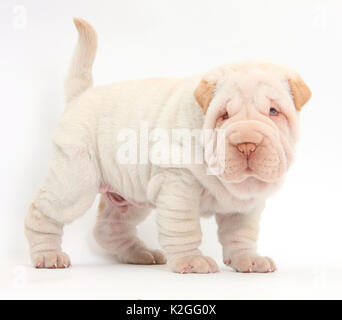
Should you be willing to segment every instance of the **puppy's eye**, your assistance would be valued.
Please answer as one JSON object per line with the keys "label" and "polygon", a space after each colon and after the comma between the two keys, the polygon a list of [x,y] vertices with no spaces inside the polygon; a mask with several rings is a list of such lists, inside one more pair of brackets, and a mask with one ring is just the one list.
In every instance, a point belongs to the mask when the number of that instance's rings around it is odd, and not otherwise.
{"label": "puppy's eye", "polygon": [[227,111],[226,114],[225,112],[222,116],[222,119],[225,120],[229,118],[229,115]]}
{"label": "puppy's eye", "polygon": [[269,111],[269,113],[271,116],[275,116],[279,114],[279,113],[275,108],[271,107]]}

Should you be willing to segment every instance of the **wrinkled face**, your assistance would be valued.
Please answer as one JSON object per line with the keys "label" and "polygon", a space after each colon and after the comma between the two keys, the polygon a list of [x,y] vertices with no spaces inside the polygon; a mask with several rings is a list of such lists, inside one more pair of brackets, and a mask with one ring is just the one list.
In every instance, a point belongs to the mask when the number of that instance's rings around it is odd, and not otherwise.
{"label": "wrinkled face", "polygon": [[[283,68],[268,64],[243,64],[225,67],[208,75],[206,80],[201,85],[206,85],[206,90],[199,88],[196,93],[201,92],[211,97],[206,96],[207,108],[205,112],[204,129],[220,129],[225,139],[218,139],[213,150],[214,158],[218,159],[214,165],[224,166],[218,175],[220,179],[232,183],[256,180],[262,183],[276,182],[282,177],[289,167],[294,157],[294,149],[298,134],[298,112],[302,105],[296,105],[296,101],[302,103],[307,101],[310,96],[310,91],[302,81],[299,85],[288,77],[296,78],[297,74],[286,74]],[[306,92],[295,92],[299,88]],[[197,101],[201,100],[195,94]]]}

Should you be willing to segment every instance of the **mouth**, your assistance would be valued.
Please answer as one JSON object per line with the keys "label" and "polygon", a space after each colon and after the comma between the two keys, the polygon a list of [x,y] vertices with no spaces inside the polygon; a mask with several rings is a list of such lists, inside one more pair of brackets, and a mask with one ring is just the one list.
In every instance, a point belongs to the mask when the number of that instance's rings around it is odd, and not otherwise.
{"label": "mouth", "polygon": [[247,168],[246,166],[245,172],[246,174],[250,174],[254,173],[253,169],[250,168],[248,162],[247,164]]}
{"label": "mouth", "polygon": [[250,178],[254,178],[260,180],[261,180],[258,176],[253,169],[251,169],[247,164],[246,167],[244,169],[240,170],[238,175],[236,175],[232,176],[230,172],[226,169],[221,176],[222,179],[230,183],[234,183],[233,184],[237,183],[241,183]]}
{"label": "mouth", "polygon": [[258,180],[263,181],[257,174],[249,165],[248,160],[247,162],[246,167],[243,171],[242,169],[241,175],[242,181],[243,181],[250,178],[254,178]]}
{"label": "mouth", "polygon": [[255,170],[252,169],[252,167],[251,162],[254,155],[255,154],[252,154],[246,157],[241,157],[241,173],[246,177],[248,177],[252,175],[255,176]]}
{"label": "mouth", "polygon": [[251,179],[254,181],[258,181],[261,183],[270,183],[274,181],[276,179],[265,177],[257,172],[258,171],[250,167],[249,161],[246,161],[244,167],[240,168],[238,174],[232,176],[230,171],[226,169],[221,177],[228,182],[235,184],[238,183],[242,183],[250,180]]}

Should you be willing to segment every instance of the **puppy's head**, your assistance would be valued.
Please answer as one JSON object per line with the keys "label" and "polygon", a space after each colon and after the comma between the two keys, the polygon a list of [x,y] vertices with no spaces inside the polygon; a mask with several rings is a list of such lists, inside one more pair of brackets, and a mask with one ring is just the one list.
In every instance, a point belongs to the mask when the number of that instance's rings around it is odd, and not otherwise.
{"label": "puppy's head", "polygon": [[[272,64],[251,62],[242,64],[237,64],[220,67],[206,74],[196,88],[194,95],[205,116],[204,129],[220,129],[220,133],[224,135],[224,139],[217,139],[212,149],[213,159],[225,159],[221,164],[219,178],[228,183],[244,185],[255,185],[259,186],[279,181],[289,167],[294,157],[294,149],[298,134],[298,124],[299,112],[311,96],[310,90],[297,73],[289,69]],[[217,165],[220,161],[208,165]]]}

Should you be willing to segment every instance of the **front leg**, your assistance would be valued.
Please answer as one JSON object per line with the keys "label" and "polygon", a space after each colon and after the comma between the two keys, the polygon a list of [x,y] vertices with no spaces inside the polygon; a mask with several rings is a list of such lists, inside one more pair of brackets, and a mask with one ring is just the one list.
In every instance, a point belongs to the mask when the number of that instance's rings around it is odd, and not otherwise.
{"label": "front leg", "polygon": [[159,238],[161,245],[167,256],[167,261],[173,272],[182,273],[208,273],[220,271],[217,265],[213,259],[203,256],[198,248],[201,242],[202,234],[201,235],[199,208],[202,189],[194,177],[182,170],[173,170],[175,171],[165,173],[165,179],[162,185],[155,202],[157,211],[157,222],[159,230]]}
{"label": "front leg", "polygon": [[252,213],[240,214],[216,214],[216,220],[218,224],[218,232],[219,240],[223,247],[223,255],[224,263],[239,272],[274,272],[276,267],[272,259],[260,256],[257,252],[257,241],[259,229],[259,222],[261,210],[259,208]]}

